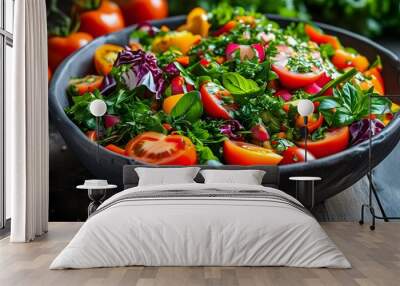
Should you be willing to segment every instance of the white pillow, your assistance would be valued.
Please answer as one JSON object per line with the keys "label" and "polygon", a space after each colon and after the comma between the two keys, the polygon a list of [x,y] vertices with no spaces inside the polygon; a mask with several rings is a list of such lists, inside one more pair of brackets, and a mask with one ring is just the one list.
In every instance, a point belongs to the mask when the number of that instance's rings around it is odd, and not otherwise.
{"label": "white pillow", "polygon": [[260,185],[262,184],[262,180],[265,174],[265,171],[259,170],[223,170],[207,169],[200,172],[204,178],[206,184],[211,183],[228,183],[241,184]]}
{"label": "white pillow", "polygon": [[139,178],[138,186],[159,185],[172,184],[176,184],[195,183],[194,179],[201,168],[197,167],[169,168],[157,168],[139,167],[134,169],[135,170]]}

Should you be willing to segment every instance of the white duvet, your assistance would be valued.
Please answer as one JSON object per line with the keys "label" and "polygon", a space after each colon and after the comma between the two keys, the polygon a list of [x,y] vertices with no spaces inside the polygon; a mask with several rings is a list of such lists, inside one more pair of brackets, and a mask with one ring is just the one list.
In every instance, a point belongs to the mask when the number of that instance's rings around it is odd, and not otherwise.
{"label": "white duvet", "polygon": [[50,269],[108,267],[135,265],[156,266],[280,266],[350,268],[350,264],[327,235],[316,220],[310,215],[289,204],[255,198],[237,198],[233,197],[219,198],[210,197],[158,198],[135,200],[118,200],[135,192],[179,190],[192,190],[204,191],[211,188],[219,191],[260,190],[281,196],[298,203],[291,197],[279,190],[260,186],[231,184],[184,184],[180,185],[149,186],[131,188],[115,195],[103,203],[99,209],[103,210],[89,218],[69,244],[51,264]]}

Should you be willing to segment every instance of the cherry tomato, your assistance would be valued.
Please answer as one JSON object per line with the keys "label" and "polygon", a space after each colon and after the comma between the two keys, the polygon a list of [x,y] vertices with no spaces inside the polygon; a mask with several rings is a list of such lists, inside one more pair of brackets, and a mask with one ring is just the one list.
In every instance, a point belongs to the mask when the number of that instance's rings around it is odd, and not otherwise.
{"label": "cherry tomato", "polygon": [[160,19],[164,18],[168,16],[168,0],[117,0],[117,2],[121,8],[126,24],[129,25],[144,22],[151,20]]}
{"label": "cherry tomato", "polygon": [[195,147],[188,137],[177,135],[164,135],[163,133],[151,132],[145,132],[135,137],[126,145],[125,152],[126,155],[136,160],[152,164],[163,165],[193,165],[197,163],[197,156]]}
{"label": "cherry tomato", "polygon": [[324,34],[322,31],[306,23],[305,28],[305,33],[309,36],[310,40],[319,44],[329,44],[335,49],[340,49],[341,47],[340,41],[339,41],[337,37],[329,35]]}
{"label": "cherry tomato", "polygon": [[[307,142],[307,150],[309,151],[317,158],[325,157],[339,152],[347,148],[350,138],[350,134],[349,129],[346,125],[345,127],[338,128],[327,132],[325,138],[317,141],[313,141],[309,140]],[[304,141],[300,141],[295,144],[303,148],[305,147]]]}
{"label": "cherry tomato", "polygon": [[277,154],[271,149],[264,148],[256,145],[240,141],[225,140],[223,147],[223,152],[226,163],[234,165],[277,165],[281,161],[283,157]]}
{"label": "cherry tomato", "polygon": [[79,32],[85,32],[92,35],[93,37],[97,37],[114,32],[121,30],[125,27],[123,15],[121,10],[118,5],[113,2],[107,0],[103,0],[98,8],[94,10],[85,11],[80,14],[80,25]]}
{"label": "cherry tomato", "polygon": [[53,72],[61,62],[67,57],[73,53],[93,40],[93,38],[89,33],[76,32],[78,33],[73,33],[66,37],[56,36],[48,38],[48,53],[49,67]]}
{"label": "cherry tomato", "polygon": [[337,49],[331,60],[335,67],[339,69],[344,69],[348,67],[355,67],[358,71],[363,72],[368,68],[369,64],[368,59],[365,57],[361,55],[348,52],[342,49]]}
{"label": "cherry tomato", "polygon": [[105,44],[103,45],[98,47],[95,52],[94,59],[94,63],[96,70],[99,74],[106,75],[110,73],[112,69],[114,63],[117,58],[119,52],[123,50],[123,47],[111,44]]}
{"label": "cherry tomato", "polygon": [[96,131],[92,130],[88,131],[85,134],[89,140],[94,141],[98,140],[97,139],[97,136]]}
{"label": "cherry tomato", "polygon": [[225,89],[221,86],[213,82],[210,81],[203,84],[200,89],[201,95],[201,100],[202,100],[205,112],[211,117],[216,118],[227,119],[232,119],[232,111],[237,107],[233,103],[233,98],[231,94]]}
{"label": "cherry tomato", "polygon": [[92,75],[88,75],[82,78],[75,78],[70,80],[69,83],[69,89],[72,89],[74,93],[76,93],[80,95],[82,95],[88,92],[92,92],[100,88],[103,81],[103,76]]}
{"label": "cherry tomato", "polygon": [[[305,153],[306,153],[305,149],[297,147],[298,146],[292,146],[287,149],[282,153],[283,157],[282,161],[280,163],[281,165],[288,164],[296,163],[305,161]],[[307,152],[307,161],[311,160],[315,160],[315,157],[309,152]]]}
{"label": "cherry tomato", "polygon": [[125,149],[119,147],[113,144],[108,144],[110,145],[105,146],[105,148],[113,152],[121,155],[125,155]]}
{"label": "cherry tomato", "polygon": [[[321,114],[315,113],[313,114],[308,116],[308,121],[307,128],[309,133],[311,133],[320,127],[323,123],[324,118],[323,117]],[[304,123],[304,118],[301,116],[297,116],[296,121],[296,126],[300,128],[305,126]]]}
{"label": "cherry tomato", "polygon": [[274,58],[274,62],[272,65],[272,70],[278,75],[280,83],[284,86],[290,89],[296,89],[307,86],[319,80],[323,75],[325,73],[314,66],[312,72],[302,73],[294,72],[289,70],[286,66],[290,57],[294,56],[294,50],[290,47],[283,45],[277,46],[278,54]]}
{"label": "cherry tomato", "polygon": [[173,109],[178,102],[184,95],[185,94],[177,94],[165,98],[163,102],[163,109],[165,113],[170,114]]}

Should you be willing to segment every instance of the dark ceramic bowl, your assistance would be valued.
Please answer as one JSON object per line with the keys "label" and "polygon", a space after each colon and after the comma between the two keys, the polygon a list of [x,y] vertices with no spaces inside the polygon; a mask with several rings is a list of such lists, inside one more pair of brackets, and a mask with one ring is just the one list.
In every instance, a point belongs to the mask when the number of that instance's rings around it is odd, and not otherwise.
{"label": "dark ceramic bowl", "polygon": [[[122,184],[122,166],[126,164],[141,164],[123,156],[117,155],[100,146],[97,156],[97,145],[87,139],[85,135],[66,115],[63,109],[69,105],[66,90],[68,81],[71,77],[84,76],[93,69],[92,60],[95,48],[105,43],[126,44],[129,35],[133,27],[129,27],[120,32],[111,34],[98,38],[66,59],[56,71],[51,82],[49,94],[49,106],[51,117],[67,144],[83,163],[96,177],[107,179],[113,183]],[[281,181],[281,189],[291,192],[293,186],[287,178],[294,175],[306,175],[319,176],[323,178],[322,182],[317,185],[316,201],[320,202],[342,191],[355,183],[368,172],[368,141],[343,151],[328,157],[305,163],[299,163],[290,165],[280,166]],[[338,36],[343,44],[354,48],[374,61],[376,55],[380,55],[384,67],[383,74],[387,94],[400,94],[400,61],[394,54],[371,40],[353,33],[329,25],[319,24],[327,33]],[[373,138],[372,159],[373,167],[381,162],[398,143],[400,136],[400,117],[398,113],[394,120],[378,135]],[[153,22],[155,26],[165,25],[174,28],[186,21],[184,15]],[[276,21],[283,26],[296,20],[283,18],[269,14],[269,18]]]}

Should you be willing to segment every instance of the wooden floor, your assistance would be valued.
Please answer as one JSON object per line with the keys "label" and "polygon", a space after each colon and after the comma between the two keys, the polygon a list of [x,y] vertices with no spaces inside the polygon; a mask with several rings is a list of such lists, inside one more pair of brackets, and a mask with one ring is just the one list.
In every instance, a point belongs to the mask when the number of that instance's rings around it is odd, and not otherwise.
{"label": "wooden floor", "polygon": [[10,244],[7,238],[0,241],[0,286],[7,286],[27,285],[31,286],[62,285],[74,286],[103,285],[170,286],[190,285],[197,286],[215,285],[238,286],[286,285],[290,286],[313,285],[358,285],[365,286],[380,285],[385,286],[400,285],[400,223],[380,223],[374,232],[370,231],[367,225],[360,226],[356,223],[346,222],[329,222],[321,224],[329,235],[352,263],[353,268],[348,270],[330,269],[312,269],[273,267],[136,267],[78,270],[48,270],[48,266],[81,226],[81,223],[50,223],[50,230],[48,234],[29,244]]}

